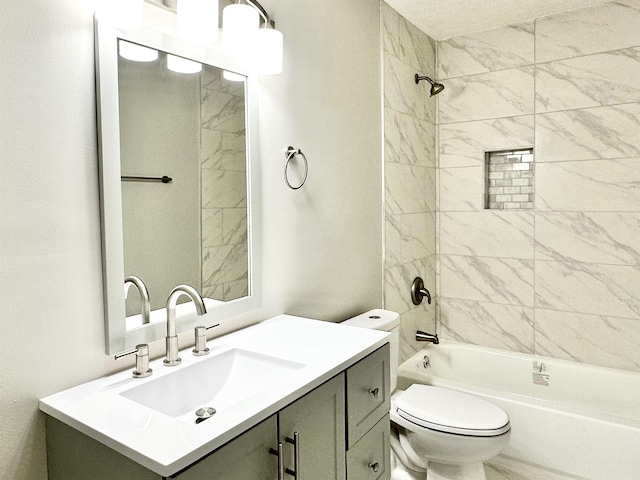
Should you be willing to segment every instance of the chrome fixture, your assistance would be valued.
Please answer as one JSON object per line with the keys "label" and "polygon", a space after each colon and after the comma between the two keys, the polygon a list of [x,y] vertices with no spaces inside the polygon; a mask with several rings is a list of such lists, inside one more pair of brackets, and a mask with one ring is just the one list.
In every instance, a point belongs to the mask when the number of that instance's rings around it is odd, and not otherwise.
{"label": "chrome fixture", "polygon": [[[437,335],[438,334],[432,334],[425,332],[421,331],[417,331],[416,334],[416,340],[419,341],[423,341],[430,342],[434,344],[439,344],[439,339]],[[428,363],[428,358],[427,361]],[[425,367],[426,369],[426,364]]]}
{"label": "chrome fixture", "polygon": [[414,305],[419,305],[422,301],[423,297],[427,297],[427,303],[431,304],[432,301],[430,292],[424,287],[424,283],[422,277],[416,277],[413,282],[411,288],[411,295],[412,301]]}
{"label": "chrome fixture", "polygon": [[125,299],[126,299],[129,286],[127,285],[131,284],[135,285],[139,292],[141,301],[141,310],[142,324],[145,325],[150,323],[150,310],[151,312],[149,292],[147,288],[143,281],[139,278],[133,275],[125,278],[124,282],[125,290]]}
{"label": "chrome fixture", "polygon": [[207,407],[205,408],[201,408],[196,411],[195,414],[197,418],[195,421],[196,425],[207,419],[212,417],[216,412],[216,409],[212,407]]}
{"label": "chrome fixture", "polygon": [[285,468],[283,458],[283,443],[279,441],[277,450],[272,448],[270,449],[269,453],[278,457],[277,470],[278,470],[277,479],[280,480],[284,480],[285,474],[292,476],[296,480],[300,480],[300,436],[297,431],[293,433],[293,438],[286,436],[285,438],[285,442],[293,445],[294,455],[293,461],[294,461],[293,469]]}
{"label": "chrome fixture", "polygon": [[194,332],[195,337],[194,348],[192,352],[194,356],[203,356],[209,354],[210,350],[206,345],[206,331],[213,328],[219,326],[219,324],[215,324],[208,327],[201,326],[195,327]]}
{"label": "chrome fixture", "polygon": [[133,349],[113,355],[115,360],[132,354],[136,354],[136,366],[131,375],[136,378],[142,378],[150,376],[152,374],[152,370],[149,366],[149,348],[148,344],[139,344]]}
{"label": "chrome fixture", "polygon": [[294,480],[300,480],[300,469],[299,465],[300,459],[300,436],[297,431],[293,433],[293,438],[286,436],[285,439],[286,443],[292,444],[294,448],[294,469],[285,468],[285,472],[289,475],[294,477]]}
{"label": "chrome fixture", "polygon": [[[304,153],[299,149],[297,149],[292,146],[288,146],[285,152],[286,161],[284,171],[284,178],[286,183],[288,187],[294,190],[300,189],[306,181],[308,174],[309,168],[307,159]],[[291,162],[297,155],[301,156],[304,162],[305,169],[303,177],[299,184],[295,186],[290,183],[288,176],[288,169]]]}
{"label": "chrome fixture", "polygon": [[423,368],[426,369],[431,367],[430,359],[428,355],[425,355],[423,358]]}
{"label": "chrome fixture", "polygon": [[174,366],[181,363],[181,358],[178,357],[178,337],[176,331],[176,306],[178,298],[183,295],[189,296],[195,305],[197,313],[200,316],[207,313],[203,300],[199,293],[192,287],[188,285],[179,285],[173,289],[168,298],[166,306],[167,318],[166,356],[163,362],[164,366]]}
{"label": "chrome fixture", "polygon": [[431,79],[430,77],[426,76],[419,76],[416,72],[415,77],[415,83],[418,84],[421,80],[425,80],[429,82],[431,84],[430,95],[431,96],[437,95],[438,94],[444,90],[444,85]]}

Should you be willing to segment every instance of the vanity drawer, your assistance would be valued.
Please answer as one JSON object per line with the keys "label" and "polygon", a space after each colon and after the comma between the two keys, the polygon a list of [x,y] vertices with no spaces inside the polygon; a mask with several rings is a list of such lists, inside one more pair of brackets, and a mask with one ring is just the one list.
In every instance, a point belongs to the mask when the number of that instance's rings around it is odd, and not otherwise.
{"label": "vanity drawer", "polygon": [[346,372],[347,410],[347,448],[350,448],[384,416],[388,413],[390,406],[390,346],[386,344],[350,368]]}
{"label": "vanity drawer", "polygon": [[389,480],[391,473],[389,448],[390,434],[390,421],[388,413],[352,447],[347,453],[347,478],[350,480]]}

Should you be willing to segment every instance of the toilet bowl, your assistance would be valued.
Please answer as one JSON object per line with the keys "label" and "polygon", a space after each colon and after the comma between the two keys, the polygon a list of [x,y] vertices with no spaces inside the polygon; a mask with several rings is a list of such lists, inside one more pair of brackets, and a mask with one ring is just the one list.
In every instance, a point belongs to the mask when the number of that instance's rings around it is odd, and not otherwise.
{"label": "toilet bowl", "polygon": [[[445,388],[415,384],[404,390],[395,391],[392,396],[390,414],[392,425],[391,447],[392,455],[392,480],[426,480],[428,475],[428,480],[485,480],[483,463],[499,454],[507,446],[510,435],[510,424],[508,415],[500,408],[478,397]],[[342,324],[387,331],[391,333],[391,388],[393,392],[397,384],[397,374],[399,334],[399,314],[377,308],[348,320]]]}

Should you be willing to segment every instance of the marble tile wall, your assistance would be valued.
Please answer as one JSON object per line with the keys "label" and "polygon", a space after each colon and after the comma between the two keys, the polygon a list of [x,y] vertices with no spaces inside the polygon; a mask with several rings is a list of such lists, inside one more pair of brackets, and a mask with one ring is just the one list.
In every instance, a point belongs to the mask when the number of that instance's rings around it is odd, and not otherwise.
{"label": "marble tile wall", "polygon": [[435,295],[436,247],[435,243],[436,199],[436,165],[435,138],[436,100],[429,97],[428,83],[415,84],[414,74],[435,77],[435,42],[383,2],[384,127],[385,239],[384,302],[385,308],[399,312],[401,316],[401,360],[406,359],[421,347],[415,340],[415,331],[419,329],[431,332],[435,331],[435,302],[429,305],[425,301],[417,307],[412,304],[410,296],[411,283],[416,276],[422,277],[427,288]]}
{"label": "marble tile wall", "polygon": [[202,283],[204,296],[225,301],[248,295],[248,278],[247,207],[244,82],[229,82],[223,78],[220,69],[204,68],[201,74],[201,138],[200,142],[202,214],[201,220],[202,238]]}
{"label": "marble tile wall", "polygon": [[[622,0],[438,43],[438,79],[447,87],[438,97],[439,178],[438,227],[439,333],[445,338],[618,368],[640,371],[640,173],[640,0]],[[484,210],[482,200],[484,151],[533,147],[536,161],[534,210],[509,212]]]}

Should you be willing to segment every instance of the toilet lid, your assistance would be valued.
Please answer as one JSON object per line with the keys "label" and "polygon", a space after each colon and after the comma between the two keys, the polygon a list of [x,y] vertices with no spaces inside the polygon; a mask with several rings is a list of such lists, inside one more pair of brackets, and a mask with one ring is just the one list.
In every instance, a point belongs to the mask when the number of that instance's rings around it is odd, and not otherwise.
{"label": "toilet lid", "polygon": [[460,392],[439,387],[424,385],[414,384],[396,398],[397,413],[404,419],[423,427],[443,432],[474,436],[496,436],[508,432],[510,428],[508,415],[500,408],[480,398]]}

